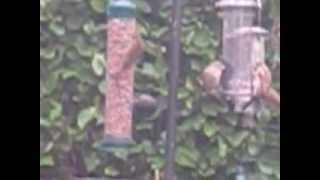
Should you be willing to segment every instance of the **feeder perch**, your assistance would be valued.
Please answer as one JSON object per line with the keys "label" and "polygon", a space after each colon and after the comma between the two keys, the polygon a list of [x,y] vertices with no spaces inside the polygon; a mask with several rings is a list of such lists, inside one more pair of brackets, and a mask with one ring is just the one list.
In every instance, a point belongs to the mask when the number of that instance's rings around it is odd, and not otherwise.
{"label": "feeder perch", "polygon": [[107,11],[108,21],[106,48],[107,53],[106,54],[106,78],[107,82],[106,91],[105,112],[104,129],[104,139],[99,144],[99,148],[103,150],[108,150],[117,147],[126,147],[135,143],[132,138],[132,120],[133,98],[134,76],[134,71],[136,59],[138,59],[142,53],[142,42],[138,33],[137,32],[137,25],[135,17],[136,7],[134,3],[129,0],[112,0],[110,3]]}

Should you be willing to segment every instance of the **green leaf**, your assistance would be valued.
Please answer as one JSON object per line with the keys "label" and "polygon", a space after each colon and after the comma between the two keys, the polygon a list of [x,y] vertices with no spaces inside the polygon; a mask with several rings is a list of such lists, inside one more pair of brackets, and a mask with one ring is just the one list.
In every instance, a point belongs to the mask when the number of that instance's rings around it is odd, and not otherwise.
{"label": "green leaf", "polygon": [[180,131],[185,131],[187,132],[191,130],[195,130],[197,131],[201,130],[201,129],[206,121],[206,118],[202,115],[201,114],[197,114],[197,115],[193,117],[188,117],[185,121],[184,119],[183,124],[181,124],[178,128],[182,130]]}
{"label": "green leaf", "polygon": [[129,153],[128,149],[116,149],[115,147],[115,150],[114,155],[118,158],[123,160],[127,160]]}
{"label": "green leaf", "polygon": [[230,142],[233,145],[231,146],[237,147],[242,143],[244,139],[246,139],[247,136],[248,138],[249,132],[245,131],[240,131],[242,132],[238,132],[231,134],[233,135],[228,136],[227,138]]}
{"label": "green leaf", "polygon": [[219,152],[219,156],[222,158],[226,157],[228,151],[228,147],[226,143],[227,142],[223,142],[225,141],[220,137],[218,139]]}
{"label": "green leaf", "polygon": [[153,124],[145,122],[144,123],[140,123],[137,125],[136,125],[135,129],[139,131],[142,130],[152,130]]}
{"label": "green leaf", "polygon": [[141,143],[143,144],[143,149],[146,154],[150,155],[154,153],[154,149],[151,142],[149,140],[145,140]]}
{"label": "green leaf", "polygon": [[163,157],[159,155],[155,156],[153,156],[149,158],[149,162],[151,163],[151,168],[155,170],[157,169],[161,169],[165,164],[165,161]]}
{"label": "green leaf", "polygon": [[191,97],[185,100],[185,105],[188,110],[191,110],[193,106],[193,100]]}
{"label": "green leaf", "polygon": [[105,55],[101,54],[96,53],[93,58],[91,65],[94,72],[97,76],[102,76],[105,68],[105,61],[104,56]]}
{"label": "green leaf", "polygon": [[185,145],[186,146],[178,146],[176,156],[176,163],[180,165],[180,166],[192,168],[196,168],[197,166],[197,162],[200,156],[199,152],[197,150],[193,149],[191,149]]}
{"label": "green leaf", "polygon": [[58,83],[58,78],[56,74],[52,73],[50,74],[49,75],[49,76],[45,83],[45,87],[47,91],[48,94],[51,94],[53,90],[54,91],[57,87]]}
{"label": "green leaf", "polygon": [[201,107],[202,112],[204,115],[211,116],[216,116],[217,114],[218,109],[219,111],[219,106],[214,103],[203,103]]}
{"label": "green leaf", "polygon": [[211,144],[207,149],[206,147],[205,157],[209,160],[211,167],[214,166],[216,166],[219,162],[220,161],[221,161],[219,154],[219,147],[215,144]]}
{"label": "green leaf", "polygon": [[53,59],[55,57],[56,53],[56,49],[52,48],[40,48],[40,57],[42,57],[46,59]]}
{"label": "green leaf", "polygon": [[152,35],[156,38],[160,38],[164,33],[168,32],[168,27],[160,27],[156,28],[153,32],[152,30]]}
{"label": "green leaf", "polygon": [[193,91],[195,91],[195,87],[193,82],[191,78],[187,78],[186,80],[186,84],[185,85],[186,89],[192,92]]}
{"label": "green leaf", "polygon": [[216,172],[214,168],[213,168],[208,167],[204,169],[200,169],[198,170],[199,174],[203,177],[206,177],[213,176]]}
{"label": "green leaf", "polygon": [[147,36],[148,35],[148,31],[147,31],[146,27],[140,24],[138,24],[137,29],[138,27],[138,32],[143,36]]}
{"label": "green leaf", "polygon": [[265,174],[270,175],[280,176],[280,154],[279,150],[273,149],[275,150],[268,151],[263,154],[259,157],[258,164],[259,170]]}
{"label": "green leaf", "polygon": [[206,119],[204,116],[200,115],[198,116],[196,116],[195,120],[194,118],[193,128],[198,131],[200,130],[204,123],[205,123]]}
{"label": "green leaf", "polygon": [[97,27],[95,25],[93,21],[90,21],[90,22],[83,25],[83,29],[84,31],[87,35],[91,35],[97,31]]}
{"label": "green leaf", "polygon": [[52,121],[56,120],[57,118],[61,116],[62,112],[62,107],[60,103],[53,101],[51,101],[52,109],[49,114],[49,120]]}
{"label": "green leaf", "polygon": [[257,155],[259,152],[259,147],[255,144],[250,143],[248,146],[248,153],[253,156]]}
{"label": "green leaf", "polygon": [[227,122],[229,124],[233,126],[236,126],[239,118],[237,114],[233,113],[228,113],[223,115],[223,120]]}
{"label": "green leaf", "polygon": [[97,114],[96,109],[95,107],[90,107],[86,109],[84,109],[79,113],[77,121],[77,124],[80,129],[84,129],[89,122],[95,118]]}
{"label": "green leaf", "polygon": [[[95,51],[96,53],[96,48],[88,43],[88,42],[85,38],[84,36],[77,36],[77,38],[76,39],[74,44],[73,42],[73,44],[77,51],[79,55],[82,55],[80,56],[87,58],[85,59],[90,58],[94,55]],[[76,59],[74,60],[78,60],[80,59]]]}
{"label": "green leaf", "polygon": [[206,122],[203,127],[203,131],[206,136],[210,138],[211,137],[212,137],[216,134],[217,130],[215,124]]}
{"label": "green leaf", "polygon": [[195,31],[190,31],[187,35],[185,39],[185,41],[186,45],[190,45],[190,44],[194,38],[195,35]]}
{"label": "green leaf", "polygon": [[50,22],[49,28],[52,32],[58,36],[60,36],[64,35],[66,31],[63,25],[57,24],[59,23],[52,22],[51,24]]}
{"label": "green leaf", "polygon": [[182,121],[182,123],[179,127],[178,125],[178,130],[181,131],[191,131],[189,130],[197,129],[197,130],[201,129],[202,125],[206,120],[201,114],[198,114],[194,117],[188,117]]}
{"label": "green leaf", "polygon": [[54,166],[54,161],[52,156],[50,155],[42,155],[44,156],[40,156],[40,166]]}
{"label": "green leaf", "polygon": [[64,80],[74,77],[78,77],[78,73],[76,71],[70,70],[64,70],[61,75],[62,79]]}
{"label": "green leaf", "polygon": [[98,86],[98,89],[100,93],[104,95],[106,90],[106,81],[104,80],[100,82]]}
{"label": "green leaf", "polygon": [[145,75],[146,76],[150,77],[150,78],[158,80],[160,78],[159,74],[156,70],[153,64],[149,63],[144,63],[143,66],[143,70],[142,68],[141,73]]}
{"label": "green leaf", "polygon": [[262,163],[258,163],[258,167],[261,172],[268,175],[271,175],[273,171],[272,169],[273,168]]}
{"label": "green leaf", "polygon": [[113,167],[111,166],[107,166],[104,170],[105,175],[110,176],[116,176],[120,174],[120,172]]}
{"label": "green leaf", "polygon": [[184,88],[180,88],[178,91],[177,97],[178,99],[182,99],[187,98],[190,94],[188,90]]}
{"label": "green leaf", "polygon": [[151,13],[152,10],[150,6],[147,2],[143,0],[144,1],[139,0],[141,1],[135,1],[135,2],[137,6],[137,8],[139,12],[141,11],[145,13],[149,13],[147,14]]}
{"label": "green leaf", "polygon": [[100,161],[96,154],[94,153],[93,153],[88,156],[84,156],[84,160],[88,171],[91,172],[95,170],[100,163]]}
{"label": "green leaf", "polygon": [[46,153],[50,152],[52,149],[54,145],[54,142],[50,141],[52,142],[47,143],[47,145],[45,147],[43,152]]}
{"label": "green leaf", "polygon": [[49,122],[50,121],[45,118],[41,118],[40,116],[40,126],[46,127],[47,128],[51,126],[51,123]]}
{"label": "green leaf", "polygon": [[134,145],[134,146],[129,148],[129,152],[130,154],[134,154],[141,153],[142,152],[144,147],[143,146],[142,144],[138,144]]}
{"label": "green leaf", "polygon": [[270,110],[266,109],[265,109],[261,111],[256,115],[258,115],[258,119],[262,121],[267,122],[271,119],[271,114]]}
{"label": "green leaf", "polygon": [[47,6],[48,0],[40,0],[40,6],[41,8],[45,8],[46,4]]}
{"label": "green leaf", "polygon": [[105,12],[106,5],[107,1],[105,0],[91,0],[89,1],[91,6],[94,11],[98,13],[102,13]]}
{"label": "green leaf", "polygon": [[191,63],[191,69],[198,72],[202,71],[202,67],[200,62],[197,60],[192,60]]}
{"label": "green leaf", "polygon": [[199,47],[204,48],[209,46],[211,42],[211,36],[209,32],[206,28],[202,28],[204,29],[201,29],[197,31],[196,32],[194,36],[194,41],[193,41],[195,45]]}
{"label": "green leaf", "polygon": [[74,14],[76,15],[73,15],[66,17],[66,21],[65,23],[68,30],[73,30],[71,31],[78,30],[79,30],[84,22],[85,20],[85,18],[81,16]]}

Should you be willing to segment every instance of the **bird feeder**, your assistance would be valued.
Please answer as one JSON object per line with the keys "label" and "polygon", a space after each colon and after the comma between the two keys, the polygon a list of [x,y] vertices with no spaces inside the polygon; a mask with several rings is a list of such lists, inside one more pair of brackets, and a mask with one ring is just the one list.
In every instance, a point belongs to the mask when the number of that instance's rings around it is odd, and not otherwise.
{"label": "bird feeder", "polygon": [[221,49],[222,59],[226,60],[225,54],[227,54],[230,52],[226,52],[230,49],[229,47],[230,45],[225,42],[225,35],[234,31],[240,27],[244,27],[244,26],[248,27],[253,25],[254,24],[256,12],[258,11],[260,6],[257,0],[219,0],[215,5],[217,12],[218,17],[220,18],[222,22],[221,37],[222,37],[221,44]]}
{"label": "bird feeder", "polygon": [[252,84],[254,61],[260,60],[264,60],[264,43],[263,36],[267,32],[261,28],[253,27],[255,20],[257,11],[260,7],[259,1],[253,0],[222,0],[216,3],[216,7],[218,10],[218,14],[223,23],[222,28],[222,61],[226,68],[221,80],[222,84],[222,88],[225,96],[225,99],[232,103],[234,111],[239,113],[242,112],[247,103],[252,99]]}
{"label": "bird feeder", "polygon": [[142,44],[137,33],[137,25],[135,17],[135,12],[136,8],[134,3],[129,0],[112,0],[109,5],[107,12],[108,20],[107,26],[106,55],[106,85],[105,115],[104,124],[104,139],[100,147],[105,150],[111,147],[121,147],[129,145],[133,143],[132,134],[132,120],[133,98],[134,76],[135,61],[142,52]]}
{"label": "bird feeder", "polygon": [[250,102],[256,93],[254,87],[256,87],[254,79],[254,72],[255,68],[259,63],[260,61],[264,61],[264,37],[267,33],[267,31],[261,28],[257,27],[243,27],[236,30],[236,31],[225,36],[225,41],[229,44],[229,48],[226,52],[225,57],[226,69],[226,73],[222,80],[222,85],[227,99],[232,101],[234,105],[234,112],[243,112],[246,104]]}

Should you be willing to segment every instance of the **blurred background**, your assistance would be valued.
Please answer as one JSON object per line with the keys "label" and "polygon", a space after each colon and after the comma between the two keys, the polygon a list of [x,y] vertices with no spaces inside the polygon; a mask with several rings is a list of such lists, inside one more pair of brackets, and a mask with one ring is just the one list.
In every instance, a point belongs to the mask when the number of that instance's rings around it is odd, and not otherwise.
{"label": "blurred background", "polygon": [[[172,2],[168,0],[137,0],[139,29],[146,45],[144,57],[137,65],[135,76],[135,93],[151,95],[157,102],[155,108],[141,107],[134,108],[134,138],[137,142],[136,146],[108,154],[99,153],[95,147],[97,141],[101,140],[103,135],[103,112],[105,85],[105,28],[106,20],[105,11],[108,0],[40,0],[40,180],[60,180],[84,177],[113,177],[143,180],[154,179],[154,171],[159,170],[161,175],[164,164],[165,126],[167,109],[165,100],[168,94],[168,54],[167,47],[169,42],[168,25],[170,21]],[[226,112],[226,108],[207,98],[197,83],[197,79],[202,70],[215,59],[219,50],[219,24],[214,7],[215,0],[183,0],[183,9],[181,43],[181,63],[178,93],[179,114],[177,132],[176,171],[178,180],[222,180],[235,179],[239,168],[243,168],[249,180],[280,180],[280,109],[267,105],[258,115],[258,122],[255,128],[249,131],[236,127],[236,117]],[[271,32],[266,43],[267,49],[267,64],[273,73],[273,86],[280,92],[280,0],[263,0],[262,25]]]}

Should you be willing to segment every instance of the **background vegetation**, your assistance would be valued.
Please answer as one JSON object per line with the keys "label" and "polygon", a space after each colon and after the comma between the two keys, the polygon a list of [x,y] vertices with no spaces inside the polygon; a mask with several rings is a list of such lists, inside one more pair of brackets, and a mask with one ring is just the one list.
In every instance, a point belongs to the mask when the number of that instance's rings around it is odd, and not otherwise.
{"label": "background vegetation", "polygon": [[[129,176],[140,180],[142,176],[149,176],[153,169],[161,169],[164,164],[164,148],[165,138],[164,125],[166,117],[166,107],[162,100],[167,94],[167,62],[168,26],[170,16],[171,0],[136,0],[139,8],[139,29],[145,40],[146,48],[144,59],[138,65],[136,72],[135,92],[149,94],[160,100],[156,110],[135,110],[135,124],[134,137],[139,144],[133,148],[106,155],[98,153],[95,147],[95,143],[102,138],[102,110],[104,95],[104,86],[105,14],[106,0],[40,0],[40,175],[42,179],[66,179],[71,176],[85,177],[90,176],[96,177],[105,176]],[[182,39],[181,75],[178,93],[180,113],[177,132],[177,149],[176,156],[177,174],[180,179],[189,180],[224,179],[231,174],[240,161],[247,162],[243,164],[255,180],[275,180],[280,178],[280,109],[267,106],[259,116],[259,121],[255,130],[251,131],[235,128],[236,119],[231,114],[225,113],[226,109],[215,104],[206,98],[196,83],[196,79],[203,68],[213,60],[217,52],[219,36],[218,32],[217,19],[211,0],[184,0]],[[272,32],[267,44],[267,62],[273,73],[275,87],[280,91],[280,50],[279,46],[280,32],[280,0],[266,0],[264,5],[263,20],[263,26]]]}

